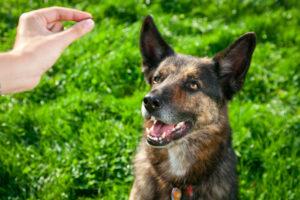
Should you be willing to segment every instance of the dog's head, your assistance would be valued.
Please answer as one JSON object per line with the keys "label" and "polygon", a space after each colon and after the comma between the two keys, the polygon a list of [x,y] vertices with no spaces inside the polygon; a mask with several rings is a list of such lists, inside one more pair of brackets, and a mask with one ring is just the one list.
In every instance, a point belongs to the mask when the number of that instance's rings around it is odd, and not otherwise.
{"label": "dog's head", "polygon": [[169,144],[178,142],[182,138],[195,133],[197,129],[213,123],[218,123],[220,116],[220,111],[236,92],[240,90],[242,86],[249,67],[253,51],[254,51],[256,38],[254,33],[247,33],[242,36],[227,48],[221,52],[216,54],[213,58],[199,58],[191,56],[176,54],[172,48],[165,42],[155,25],[152,18],[149,15],[144,21],[141,32],[140,46],[143,62],[143,72],[146,80],[151,86],[151,91],[144,97],[142,107],[142,113],[146,121],[147,143],[155,147],[164,147]]}

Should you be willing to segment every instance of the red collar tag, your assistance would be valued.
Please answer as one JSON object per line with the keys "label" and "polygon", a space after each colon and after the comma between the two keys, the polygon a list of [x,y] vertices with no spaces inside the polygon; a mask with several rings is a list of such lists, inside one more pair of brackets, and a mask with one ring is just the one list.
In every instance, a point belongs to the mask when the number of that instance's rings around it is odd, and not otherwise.
{"label": "red collar tag", "polygon": [[190,186],[187,186],[186,191],[187,196],[192,197],[193,195],[193,189],[192,185],[188,185]]}

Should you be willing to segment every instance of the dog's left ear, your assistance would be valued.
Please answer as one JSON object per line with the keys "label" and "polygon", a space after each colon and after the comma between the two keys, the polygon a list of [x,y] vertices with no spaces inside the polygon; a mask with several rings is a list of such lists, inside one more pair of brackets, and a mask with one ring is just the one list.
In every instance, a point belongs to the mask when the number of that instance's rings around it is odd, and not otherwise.
{"label": "dog's left ear", "polygon": [[256,36],[254,32],[250,32],[245,34],[238,39],[226,49],[221,52],[217,53],[213,59],[215,61],[216,71],[219,77],[224,94],[227,99],[231,99],[233,95],[241,89],[243,85],[245,78],[247,72],[249,68],[253,52],[255,48],[256,44]]}
{"label": "dog's left ear", "polygon": [[157,28],[155,25],[153,20],[151,16],[147,16],[144,20],[143,25],[141,30],[140,41],[140,48],[142,56],[143,62],[143,70],[142,68],[146,80],[149,84],[151,81],[152,76],[155,70],[158,66],[161,61],[168,56],[173,55],[174,53],[173,49],[164,41]]}

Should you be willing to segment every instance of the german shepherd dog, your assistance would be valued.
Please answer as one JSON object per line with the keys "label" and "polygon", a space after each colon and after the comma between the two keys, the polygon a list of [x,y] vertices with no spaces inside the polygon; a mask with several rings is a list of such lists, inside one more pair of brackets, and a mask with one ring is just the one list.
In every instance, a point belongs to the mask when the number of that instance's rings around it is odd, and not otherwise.
{"label": "german shepherd dog", "polygon": [[140,39],[140,48],[143,60],[142,67],[145,78],[151,87],[151,91],[144,97],[142,105],[142,114],[145,120],[144,125],[145,130],[134,163],[135,180],[130,195],[130,200],[160,200],[179,199],[183,200],[190,199],[213,200],[238,199],[238,182],[236,172],[236,157],[232,147],[231,134],[227,110],[227,102],[242,88],[256,43],[255,33],[250,32],[243,35],[227,48],[217,54],[212,58],[202,58],[186,55],[178,54],[165,42],[150,16],[147,16],[143,23]]}

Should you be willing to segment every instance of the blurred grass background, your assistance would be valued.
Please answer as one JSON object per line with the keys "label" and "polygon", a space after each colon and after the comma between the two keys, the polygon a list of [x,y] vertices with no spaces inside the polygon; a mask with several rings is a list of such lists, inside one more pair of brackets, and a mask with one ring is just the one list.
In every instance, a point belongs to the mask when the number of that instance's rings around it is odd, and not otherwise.
{"label": "blurred grass background", "polygon": [[271,199],[300,199],[299,169],[300,163],[300,107],[300,6],[298,0],[259,0],[253,1],[227,0],[209,1],[175,0],[171,1],[109,0],[86,1],[74,0],[8,0],[0,2],[0,51],[8,51],[13,45],[18,18],[22,13],[35,9],[54,5],[71,7],[88,11],[93,14],[96,26],[93,32],[68,48],[53,68],[44,77],[41,83],[34,91],[0,98],[0,199],[127,199],[133,179],[131,162],[142,131],[142,119],[140,113],[141,99],[148,89],[143,79],[140,68],[139,39],[139,31],[143,17],[148,14],[152,14],[159,28],[166,39],[178,52],[200,56],[212,56],[218,51],[224,48],[238,36],[248,31],[255,31],[258,37],[257,46],[243,91],[230,103],[230,116],[233,133],[234,147],[239,159],[240,199]]}

